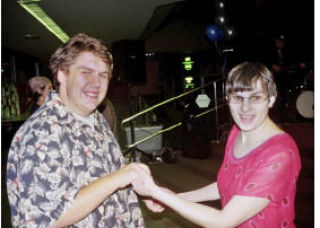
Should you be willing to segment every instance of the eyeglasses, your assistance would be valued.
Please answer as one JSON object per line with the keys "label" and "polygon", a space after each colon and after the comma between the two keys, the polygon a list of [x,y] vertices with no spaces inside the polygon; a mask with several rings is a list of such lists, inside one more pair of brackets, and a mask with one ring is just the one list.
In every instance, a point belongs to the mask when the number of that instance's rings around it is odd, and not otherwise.
{"label": "eyeglasses", "polygon": [[262,103],[269,98],[269,96],[255,95],[247,97],[245,97],[238,95],[230,95],[228,96],[227,97],[227,101],[231,104],[242,104],[245,99],[248,99],[249,103],[252,104],[260,104]]}

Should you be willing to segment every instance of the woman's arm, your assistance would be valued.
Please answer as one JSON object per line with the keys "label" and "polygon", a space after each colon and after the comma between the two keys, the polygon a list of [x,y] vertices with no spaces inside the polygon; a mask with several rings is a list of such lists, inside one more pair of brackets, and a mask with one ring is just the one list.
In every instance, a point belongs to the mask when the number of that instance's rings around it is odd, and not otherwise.
{"label": "woman's arm", "polygon": [[152,197],[170,207],[184,217],[189,220],[201,226],[206,227],[235,227],[252,217],[268,205],[269,200],[265,198],[252,197],[240,196],[234,196],[225,207],[224,209],[220,210],[204,205],[197,203],[187,201],[181,198],[175,194],[169,194],[166,192],[161,191],[161,189],[156,189],[153,193]]}
{"label": "woman's arm", "polygon": [[[179,193],[178,196],[183,199],[192,202],[199,202],[216,200],[220,199],[220,196],[218,191],[217,184],[216,182],[213,183],[193,191]],[[154,212],[161,212],[165,209],[163,205],[155,200],[149,199],[144,200],[144,201],[148,209]],[[163,191],[167,191],[169,193],[175,193],[170,190],[166,188],[162,187],[161,187]]]}
{"label": "woman's arm", "polygon": [[213,183],[208,185],[193,191],[186,192],[180,193],[177,195],[181,198],[188,201],[195,202],[199,202],[216,200],[220,199],[219,191],[218,190],[217,186],[217,182],[215,182]]}
{"label": "woman's arm", "polygon": [[[234,196],[224,208],[225,209],[220,210],[201,204],[189,201],[177,194],[165,190],[154,183],[152,178],[148,173],[143,173],[144,178],[133,181],[133,187],[138,194],[149,196],[158,201],[170,207],[185,218],[203,227],[233,227],[237,226],[248,219],[252,217],[268,205],[269,200],[265,198],[241,196]],[[216,188],[214,183],[204,188],[204,192],[211,188]],[[191,199],[209,198],[202,196],[198,198],[192,195]]]}

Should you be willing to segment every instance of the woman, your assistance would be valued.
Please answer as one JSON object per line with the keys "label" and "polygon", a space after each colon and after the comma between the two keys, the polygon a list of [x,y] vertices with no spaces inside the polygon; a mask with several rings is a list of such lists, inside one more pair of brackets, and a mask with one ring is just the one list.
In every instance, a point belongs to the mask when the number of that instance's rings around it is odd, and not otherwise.
{"label": "woman", "polygon": [[32,93],[32,99],[31,97],[32,103],[32,105],[30,113],[32,114],[34,112],[44,103],[47,95],[52,89],[52,83],[50,79],[46,77],[40,76],[35,76],[29,80],[29,86]]}
{"label": "woman", "polygon": [[[176,194],[156,185],[146,172],[141,171],[141,175],[145,175],[143,187],[133,184],[136,191],[140,194],[148,196],[167,205],[187,219],[203,227],[264,227],[268,228],[279,227],[294,227],[294,203],[297,179],[301,168],[301,163],[298,149],[293,139],[276,125],[269,117],[268,110],[274,105],[277,95],[276,87],[271,73],[264,65],[257,63],[245,62],[234,67],[229,73],[226,84],[227,101],[235,124],[232,128],[227,141],[224,160],[218,174],[217,181],[205,187],[189,192]],[[198,202],[220,199],[222,206],[221,210],[197,203]],[[149,208],[155,212],[161,212],[163,207],[149,199],[146,203]]]}

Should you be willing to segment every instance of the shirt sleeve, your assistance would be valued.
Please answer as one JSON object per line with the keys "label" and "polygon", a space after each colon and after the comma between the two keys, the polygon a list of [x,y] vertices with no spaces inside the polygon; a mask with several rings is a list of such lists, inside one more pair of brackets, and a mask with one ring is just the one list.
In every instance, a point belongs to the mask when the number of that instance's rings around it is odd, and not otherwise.
{"label": "shirt sleeve", "polygon": [[265,159],[258,160],[256,164],[256,168],[251,169],[253,170],[248,170],[248,177],[244,186],[242,190],[237,194],[241,195],[252,196],[267,198],[272,201],[280,201],[284,197],[288,190],[289,183],[293,180],[292,171],[292,159],[290,155],[287,151],[283,151],[275,154]]}
{"label": "shirt sleeve", "polygon": [[14,159],[10,163],[10,167],[15,169],[16,177],[12,174],[10,178],[11,186],[13,178],[16,183],[16,189],[13,189],[20,204],[15,205],[18,209],[20,223],[25,223],[27,227],[46,227],[53,222],[59,219],[62,214],[71,206],[78,191],[78,186],[73,185],[71,178],[70,165],[71,161],[70,156],[70,150],[73,145],[69,143],[64,142],[59,135],[52,134],[52,126],[45,125],[37,130],[31,130],[20,139],[19,147],[12,145],[12,150],[15,154]]}

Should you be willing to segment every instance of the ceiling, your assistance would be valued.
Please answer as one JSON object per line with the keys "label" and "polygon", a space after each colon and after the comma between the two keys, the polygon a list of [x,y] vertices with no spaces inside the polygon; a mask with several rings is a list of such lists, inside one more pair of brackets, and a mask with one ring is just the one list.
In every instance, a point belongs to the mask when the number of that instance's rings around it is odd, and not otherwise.
{"label": "ceiling", "polygon": [[[206,39],[205,30],[207,25],[214,22],[216,0],[90,0],[42,0],[37,2],[47,14],[70,36],[80,32],[84,32],[90,35],[102,39],[110,49],[112,43],[118,41],[126,39],[140,39],[145,41],[147,51],[169,52],[174,51],[193,51],[213,47],[214,44]],[[313,51],[313,41],[314,16],[313,1],[298,2],[289,0],[248,0],[244,1],[234,0],[220,0],[226,3],[225,15],[230,24],[234,26],[237,31],[237,41],[243,49],[254,47],[249,37],[260,35],[266,36],[272,33],[287,33],[290,38],[295,41],[296,47]],[[11,49],[30,54],[47,63],[49,57],[62,42],[51,33],[14,0],[1,0],[2,47]],[[245,46],[240,40],[246,40]],[[28,33],[32,37],[25,37]]]}
{"label": "ceiling", "polygon": [[[110,47],[113,42],[125,39],[139,39],[142,35],[146,36],[150,35],[153,29],[165,18],[173,3],[179,2],[179,0],[42,0],[37,4],[70,36],[82,32],[101,39]],[[51,33],[31,15],[14,0],[2,0],[2,46],[12,49],[27,53],[38,58],[43,61],[47,61],[48,58],[62,42]],[[155,12],[157,12],[157,17],[153,17]]]}

